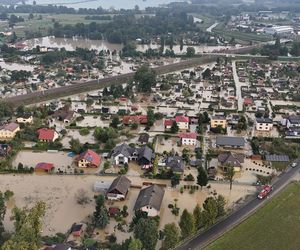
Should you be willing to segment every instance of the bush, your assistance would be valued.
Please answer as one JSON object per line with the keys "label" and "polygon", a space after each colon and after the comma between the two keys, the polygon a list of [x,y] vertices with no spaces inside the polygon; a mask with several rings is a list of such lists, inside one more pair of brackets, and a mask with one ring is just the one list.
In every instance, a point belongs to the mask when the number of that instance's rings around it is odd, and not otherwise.
{"label": "bush", "polygon": [[186,181],[194,181],[195,179],[193,175],[191,174],[187,175],[184,179]]}
{"label": "bush", "polygon": [[90,132],[88,128],[82,128],[79,130],[79,134],[82,136],[85,136],[89,134]]}

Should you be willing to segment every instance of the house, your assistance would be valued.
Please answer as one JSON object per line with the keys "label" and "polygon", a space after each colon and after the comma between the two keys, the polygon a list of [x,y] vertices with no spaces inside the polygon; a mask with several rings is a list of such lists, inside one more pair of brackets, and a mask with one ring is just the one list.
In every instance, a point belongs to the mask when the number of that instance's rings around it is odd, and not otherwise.
{"label": "house", "polygon": [[126,164],[127,164],[132,160],[137,159],[137,151],[135,148],[131,147],[125,143],[122,144],[117,146],[113,149],[111,156],[112,154],[113,161],[115,165]]}
{"label": "house", "polygon": [[265,131],[267,132],[272,130],[273,128],[273,120],[269,118],[257,118],[256,121],[255,129],[258,131]]}
{"label": "house", "polygon": [[216,145],[217,147],[232,148],[244,148],[245,144],[245,138],[241,137],[222,136],[217,136],[216,141]]}
{"label": "house", "polygon": [[242,164],[243,162],[244,164],[244,155],[240,154],[235,154],[231,152],[226,152],[218,155],[218,162],[222,165],[220,166],[225,173],[228,165],[233,166],[235,172],[239,172],[241,170]]}
{"label": "house", "polygon": [[54,250],[72,250],[72,248],[68,245],[63,243],[59,243],[58,245],[57,243],[53,249]]}
{"label": "house", "polygon": [[101,156],[92,150],[88,149],[88,150],[80,154],[76,160],[79,168],[96,168],[100,166],[101,162]]}
{"label": "house", "polygon": [[178,156],[168,156],[166,160],[166,168],[170,170],[174,173],[183,174],[184,170],[184,163],[182,157]]}
{"label": "house", "polygon": [[131,182],[126,176],[122,175],[121,175],[114,180],[108,189],[106,193],[106,195],[107,199],[112,200],[123,200],[127,197],[126,196],[128,193],[131,183]]}
{"label": "house", "polygon": [[289,162],[290,160],[288,155],[278,155],[274,154],[272,155],[266,155],[265,157],[266,161],[273,162]]}
{"label": "house", "polygon": [[53,171],[54,167],[55,166],[51,163],[41,162],[37,164],[35,168],[35,172],[44,172],[48,173],[52,171]]}
{"label": "house", "polygon": [[140,115],[138,116],[123,116],[123,117],[122,121],[124,125],[130,125],[135,124],[146,125],[148,121],[148,119],[146,115]]}
{"label": "house", "polygon": [[152,161],[155,157],[155,155],[152,149],[147,146],[143,146],[142,148],[138,149],[138,156],[137,161],[139,165],[143,166],[147,166],[151,165]]}
{"label": "house", "polygon": [[136,211],[140,210],[144,212],[146,212],[149,217],[154,217],[159,215],[162,202],[164,195],[165,192],[163,188],[157,185],[152,185],[145,188],[141,189],[138,196],[134,207],[134,211]]}
{"label": "house", "polygon": [[178,136],[180,139],[181,145],[194,146],[196,145],[197,141],[197,134],[195,133],[191,133],[185,132],[187,133],[182,132],[178,134]]}
{"label": "house", "polygon": [[212,116],[210,120],[210,124],[211,128],[222,127],[224,130],[227,126],[227,121],[225,116]]}
{"label": "house", "polygon": [[54,112],[53,117],[58,120],[61,121],[62,121],[67,124],[71,123],[71,122],[73,119],[74,115],[74,111],[70,110],[68,106],[66,106]]}
{"label": "house", "polygon": [[251,98],[244,98],[244,104],[245,106],[249,106],[253,105],[253,99]]}
{"label": "house", "polygon": [[25,115],[18,116],[16,120],[18,122],[16,123],[23,124],[31,124],[33,121],[33,116],[30,114],[23,114]]}
{"label": "house", "polygon": [[176,115],[175,120],[178,126],[179,130],[188,130],[189,128],[189,117],[183,116],[177,116]]}
{"label": "house", "polygon": [[111,217],[115,217],[116,215],[120,214],[120,209],[117,207],[109,207],[108,212],[109,216]]}
{"label": "house", "polygon": [[0,127],[0,140],[12,140],[15,136],[18,131],[20,131],[20,128],[18,124],[16,123],[10,122],[12,123],[5,124],[1,126]]}
{"label": "house", "polygon": [[82,232],[83,232],[83,224],[74,224],[73,226],[72,224],[71,230],[71,234],[75,237],[80,237]]}
{"label": "house", "polygon": [[38,140],[44,142],[54,142],[57,138],[58,140],[58,134],[54,129],[42,128],[38,130],[37,129],[38,136]]}
{"label": "house", "polygon": [[107,182],[99,180],[100,181],[95,181],[94,185],[93,186],[93,191],[95,192],[106,193],[109,188],[111,184],[111,182]]}
{"label": "house", "polygon": [[290,116],[285,119],[284,118],[283,126],[284,124],[287,128],[291,128],[300,127],[300,116],[298,116],[292,115],[294,116]]}
{"label": "house", "polygon": [[12,149],[10,145],[6,144],[0,144],[0,157],[5,157],[9,155]]}
{"label": "house", "polygon": [[174,119],[166,119],[164,122],[165,131],[166,130],[170,130],[172,126],[175,121]]}
{"label": "house", "polygon": [[138,143],[141,145],[146,145],[149,141],[149,134],[145,133],[142,134],[141,133],[138,139]]}

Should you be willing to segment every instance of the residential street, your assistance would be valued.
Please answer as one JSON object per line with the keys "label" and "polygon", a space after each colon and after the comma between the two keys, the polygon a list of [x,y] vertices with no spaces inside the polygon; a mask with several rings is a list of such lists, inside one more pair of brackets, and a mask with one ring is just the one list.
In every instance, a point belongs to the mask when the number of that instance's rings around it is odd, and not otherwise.
{"label": "residential street", "polygon": [[273,185],[274,188],[269,197],[264,200],[260,200],[255,197],[245,205],[241,208],[219,223],[215,225],[208,230],[196,236],[186,243],[177,248],[178,250],[195,249],[202,249],[210,243],[220,237],[229,230],[240,223],[258,209],[264,204],[268,202],[268,199],[273,197],[289,184],[300,168],[300,162],[298,161],[297,167],[287,169],[286,173],[284,173],[276,179]]}
{"label": "residential street", "polygon": [[241,89],[243,86],[247,86],[247,84],[245,83],[240,82],[237,72],[236,63],[236,61],[232,61],[232,68],[233,76],[236,87],[236,97],[238,104],[238,111],[243,111],[243,100],[242,96]]}

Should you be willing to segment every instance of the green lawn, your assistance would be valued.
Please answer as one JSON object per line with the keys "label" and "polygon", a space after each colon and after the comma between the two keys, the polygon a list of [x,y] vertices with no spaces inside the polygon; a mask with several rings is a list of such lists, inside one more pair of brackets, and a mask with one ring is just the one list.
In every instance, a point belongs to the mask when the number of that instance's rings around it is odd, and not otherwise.
{"label": "green lawn", "polygon": [[264,207],[238,226],[205,248],[207,250],[228,250],[226,249],[235,250],[265,250],[280,250],[299,249],[300,243],[300,183],[298,182],[289,185],[284,191],[277,196]]}

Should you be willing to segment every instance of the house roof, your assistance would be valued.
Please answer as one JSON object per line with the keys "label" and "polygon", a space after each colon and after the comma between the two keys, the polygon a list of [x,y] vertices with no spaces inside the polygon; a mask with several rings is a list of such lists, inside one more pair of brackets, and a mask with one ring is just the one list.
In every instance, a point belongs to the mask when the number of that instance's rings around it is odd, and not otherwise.
{"label": "house roof", "polygon": [[225,152],[227,153],[222,153],[218,155],[218,161],[223,165],[229,164],[234,166],[241,167],[241,163],[244,163],[244,155],[240,154],[234,154],[231,152]]}
{"label": "house roof", "polygon": [[114,190],[118,190],[117,191],[125,196],[129,189],[130,188],[131,182],[126,176],[122,175],[114,179],[114,180],[111,185],[107,191],[108,194]]}
{"label": "house roof", "polygon": [[195,139],[197,138],[197,133],[187,132],[186,133],[182,132],[178,134],[178,137],[182,138]]}
{"label": "house roof", "polygon": [[270,118],[257,118],[256,121],[258,123],[268,123],[272,124],[273,122],[274,121]]}
{"label": "house roof", "polygon": [[73,117],[74,113],[74,111],[70,110],[69,107],[64,107],[54,112],[53,117],[63,120],[69,120]]}
{"label": "house roof", "polygon": [[53,140],[55,135],[55,130],[46,128],[42,128],[38,130],[37,131],[37,132],[39,135],[38,139],[41,140]]}
{"label": "house roof", "polygon": [[13,132],[14,131],[18,128],[19,128],[19,125],[16,123],[12,123],[14,122],[10,123],[4,125],[0,127],[0,130],[5,130]]}
{"label": "house roof", "polygon": [[222,136],[217,136],[216,141],[216,145],[221,146],[238,146],[242,147],[245,146],[245,139],[242,137],[238,137]]}
{"label": "house roof", "polygon": [[265,156],[266,160],[266,161],[275,162],[289,162],[289,156],[287,155],[278,155],[275,154],[271,155],[267,155]]}
{"label": "house roof", "polygon": [[252,105],[253,103],[253,99],[249,98],[244,98],[244,104],[247,105]]}
{"label": "house roof", "polygon": [[35,168],[36,169],[42,169],[48,171],[52,170],[54,167],[55,166],[51,163],[49,163],[41,162],[37,164]]}
{"label": "house roof", "polygon": [[112,156],[114,157],[120,154],[128,158],[128,157],[132,156],[132,154],[136,151],[135,148],[130,147],[128,144],[124,143],[120,145],[119,145],[114,148],[112,152]]}
{"label": "house roof", "polygon": [[177,156],[169,156],[166,161],[166,166],[170,168],[174,172],[184,172],[184,164],[182,158],[183,157]]}
{"label": "house roof", "polygon": [[289,119],[290,123],[295,124],[300,124],[300,116],[291,116],[287,119]]}
{"label": "house roof", "polygon": [[226,120],[226,117],[224,116],[218,115],[214,115],[216,116],[212,116],[211,119],[212,120]]}
{"label": "house roof", "polygon": [[61,243],[60,243],[56,244],[56,246],[52,249],[55,250],[68,250],[72,248],[68,245]]}
{"label": "house roof", "polygon": [[127,125],[135,123],[140,124],[146,124],[148,121],[148,119],[146,115],[142,115],[138,116],[123,116],[123,120],[122,118],[123,124]]}
{"label": "house roof", "polygon": [[138,210],[146,206],[150,206],[154,208],[158,211],[160,210],[161,204],[164,196],[164,192],[165,192],[163,188],[157,185],[152,185],[145,188],[141,189],[137,198],[134,208],[134,210]]}
{"label": "house roof", "polygon": [[93,164],[94,165],[99,166],[101,162],[101,156],[97,154],[97,153],[92,150],[88,149],[88,150],[80,154],[78,158],[78,161],[83,159]]}
{"label": "house roof", "polygon": [[188,124],[189,120],[189,117],[183,116],[177,116],[176,115],[175,120],[177,123],[180,122],[187,122]]}
{"label": "house roof", "polygon": [[82,230],[83,224],[77,224],[73,225],[71,229],[71,233],[78,232],[80,232]]}
{"label": "house roof", "polygon": [[144,146],[138,150],[138,160],[141,160],[139,159],[144,158],[150,162],[154,157],[153,150],[147,146]]}
{"label": "house roof", "polygon": [[141,133],[138,139],[138,142],[143,143],[148,143],[149,139],[149,134],[145,133],[142,134]]}
{"label": "house roof", "polygon": [[175,121],[176,120],[170,119],[166,119],[164,122],[164,126],[172,126]]}

